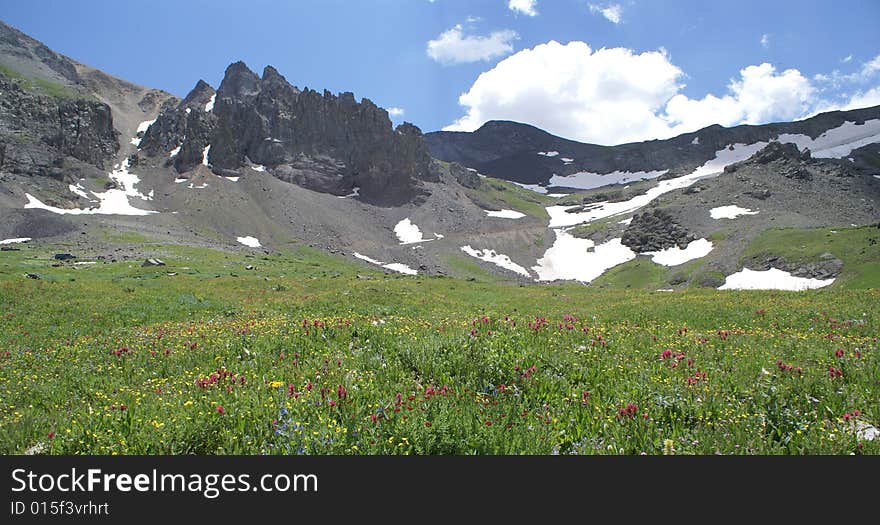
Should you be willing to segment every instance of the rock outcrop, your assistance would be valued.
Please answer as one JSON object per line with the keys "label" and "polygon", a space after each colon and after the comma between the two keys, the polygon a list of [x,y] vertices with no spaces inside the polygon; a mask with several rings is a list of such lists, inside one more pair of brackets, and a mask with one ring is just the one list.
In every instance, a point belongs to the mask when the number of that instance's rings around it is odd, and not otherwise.
{"label": "rock outcrop", "polygon": [[72,92],[67,96],[63,93],[52,93],[33,85],[25,79],[13,78],[0,71],[0,91],[3,95],[0,99],[0,142],[3,153],[2,166],[4,171],[31,176],[49,176],[60,179],[64,157],[69,156],[95,166],[104,167],[105,162],[113,158],[119,149],[119,145],[110,109],[107,105],[92,99],[78,97]]}
{"label": "rock outcrop", "polygon": [[637,253],[642,253],[662,250],[676,246],[684,248],[696,238],[683,227],[666,211],[659,209],[654,209],[636,215],[621,237],[621,242]]}
{"label": "rock outcrop", "polygon": [[150,155],[171,155],[178,173],[183,173],[206,161],[215,173],[227,175],[252,165],[262,166],[275,177],[313,190],[345,196],[359,187],[359,199],[372,204],[392,206],[412,201],[424,192],[419,181],[439,181],[418,128],[407,122],[393,129],[387,112],[367,99],[357,102],[352,93],[333,94],[294,87],[270,65],[266,67],[261,77],[252,72],[242,61],[228,66],[224,79],[215,94],[202,80],[179,105],[166,108],[144,136],[140,149]]}

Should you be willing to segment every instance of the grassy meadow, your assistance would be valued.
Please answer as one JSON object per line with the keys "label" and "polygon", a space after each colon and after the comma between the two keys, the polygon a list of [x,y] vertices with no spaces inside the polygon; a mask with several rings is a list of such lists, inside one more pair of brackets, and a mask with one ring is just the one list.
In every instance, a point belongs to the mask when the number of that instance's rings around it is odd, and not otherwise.
{"label": "grassy meadow", "polygon": [[[9,454],[535,454],[878,454],[880,439],[870,439],[880,424],[880,354],[878,348],[880,290],[859,285],[805,292],[724,292],[698,288],[672,293],[566,284],[524,285],[500,281],[469,267],[471,278],[387,275],[371,267],[301,248],[268,257],[144,243],[168,266],[141,268],[141,260],[52,267],[52,248],[35,243],[0,255],[0,453]],[[849,282],[865,284],[862,273]]]}

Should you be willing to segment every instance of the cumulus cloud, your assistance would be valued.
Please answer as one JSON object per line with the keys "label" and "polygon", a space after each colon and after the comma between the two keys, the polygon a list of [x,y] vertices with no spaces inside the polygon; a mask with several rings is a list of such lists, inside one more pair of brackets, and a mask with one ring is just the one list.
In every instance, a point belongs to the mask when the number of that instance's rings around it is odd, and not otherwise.
{"label": "cumulus cloud", "polygon": [[509,0],[508,4],[508,8],[513,11],[532,17],[536,16],[538,13],[536,8],[537,0]]}
{"label": "cumulus cloud", "polygon": [[[717,123],[726,126],[761,123],[802,118],[822,104],[817,87],[797,69],[778,70],[769,63],[744,67],[728,84],[724,93],[691,98],[683,93],[685,73],[674,64],[664,50],[637,53],[625,48],[604,48],[594,51],[587,43],[576,41],[566,44],[550,41],[510,56],[479,76],[467,92],[460,96],[459,103],[465,110],[464,116],[445,128],[449,130],[473,131],[489,120],[512,120],[532,124],[557,135],[585,142],[612,144],[670,137]],[[860,92],[835,106],[851,104],[862,108],[880,96],[880,88]],[[861,70],[875,67],[869,62]],[[880,58],[875,66],[880,69]]]}
{"label": "cumulus cloud", "polygon": [[503,30],[495,31],[486,36],[472,35],[465,35],[462,25],[458,24],[452,28],[442,33],[435,39],[429,41],[427,45],[427,53],[429,57],[438,62],[445,65],[474,62],[488,60],[511,53],[513,49],[512,42],[518,38],[518,34],[511,30]]}
{"label": "cumulus cloud", "polygon": [[404,115],[405,114],[405,110],[401,108],[397,107],[388,107],[387,111],[390,117],[400,117]]}
{"label": "cumulus cloud", "polygon": [[555,134],[584,141],[608,143],[642,139],[647,135],[662,135],[668,126],[656,113],[680,88],[678,81],[683,72],[671,63],[663,52],[657,51],[638,54],[623,48],[604,49],[594,52],[586,43],[576,41],[565,45],[552,41],[521,51],[497,64],[494,68],[481,74],[467,92],[461,95],[459,103],[467,109],[467,114],[445,129],[470,131],[493,119],[507,119],[534,124]]}
{"label": "cumulus cloud", "polygon": [[617,4],[609,4],[604,6],[590,3],[588,7],[591,13],[599,14],[614,24],[619,24],[622,20],[622,15],[623,9],[621,5]]}

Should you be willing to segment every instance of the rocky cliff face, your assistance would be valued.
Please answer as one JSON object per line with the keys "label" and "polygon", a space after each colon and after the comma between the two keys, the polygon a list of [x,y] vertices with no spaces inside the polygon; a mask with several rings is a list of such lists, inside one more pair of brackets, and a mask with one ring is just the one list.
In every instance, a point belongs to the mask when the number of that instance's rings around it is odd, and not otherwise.
{"label": "rocky cliff face", "polygon": [[166,108],[144,136],[140,149],[150,155],[172,155],[172,162],[180,174],[206,161],[217,174],[229,174],[252,165],[260,165],[277,178],[315,190],[345,196],[359,187],[359,198],[372,204],[394,206],[416,199],[424,191],[418,182],[438,179],[418,128],[408,123],[392,128],[387,112],[367,99],[357,102],[351,92],[334,95],[327,91],[301,90],[291,85],[271,66],[265,68],[261,78],[240,61],[228,67],[224,78],[216,93],[202,81],[178,106]]}
{"label": "rocky cliff face", "polygon": [[98,167],[104,167],[105,163],[116,155],[119,145],[109,106],[93,99],[77,97],[72,93],[68,96],[51,95],[23,80],[0,73],[0,91],[3,95],[0,99],[0,143],[4,152],[1,166],[6,171],[17,174],[61,178],[61,166],[66,155]]}

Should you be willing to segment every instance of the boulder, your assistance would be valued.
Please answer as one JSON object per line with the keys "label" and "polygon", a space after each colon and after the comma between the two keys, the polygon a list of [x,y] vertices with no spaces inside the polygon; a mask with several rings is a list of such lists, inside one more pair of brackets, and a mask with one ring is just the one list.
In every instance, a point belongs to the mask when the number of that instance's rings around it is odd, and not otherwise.
{"label": "boulder", "polygon": [[167,265],[161,260],[156,258],[148,258],[143,262],[142,267],[150,267],[163,266]]}

